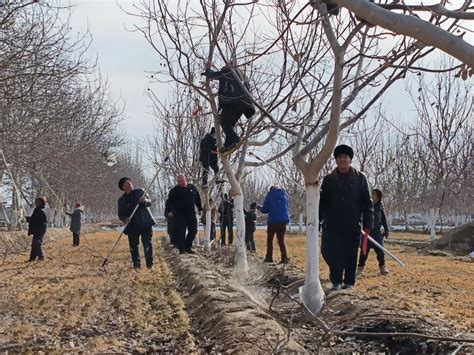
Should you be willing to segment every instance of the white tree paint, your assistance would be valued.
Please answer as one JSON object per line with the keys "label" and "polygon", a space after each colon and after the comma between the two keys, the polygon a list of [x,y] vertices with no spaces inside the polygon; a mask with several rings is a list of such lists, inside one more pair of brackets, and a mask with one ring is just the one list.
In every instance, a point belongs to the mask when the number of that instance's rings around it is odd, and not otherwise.
{"label": "white tree paint", "polygon": [[318,241],[319,219],[319,209],[320,191],[319,184],[315,185],[306,185],[306,211],[307,215],[306,228],[306,262],[305,285],[300,287],[299,291],[301,299],[312,313],[316,314],[320,311],[324,303],[324,293],[319,278],[319,246]]}
{"label": "white tree paint", "polygon": [[299,233],[303,233],[303,224],[304,222],[303,213],[300,213],[299,216],[299,224],[298,231]]}
{"label": "white tree paint", "polygon": [[209,205],[207,209],[206,208],[205,222],[206,220],[205,228],[204,247],[206,251],[210,251],[211,243],[210,237],[211,233],[211,209]]}
{"label": "white tree paint", "polygon": [[234,200],[234,210],[236,226],[235,263],[235,270],[238,276],[245,276],[248,271],[248,266],[246,254],[245,235],[245,222],[243,208],[243,194],[240,194],[233,196]]}

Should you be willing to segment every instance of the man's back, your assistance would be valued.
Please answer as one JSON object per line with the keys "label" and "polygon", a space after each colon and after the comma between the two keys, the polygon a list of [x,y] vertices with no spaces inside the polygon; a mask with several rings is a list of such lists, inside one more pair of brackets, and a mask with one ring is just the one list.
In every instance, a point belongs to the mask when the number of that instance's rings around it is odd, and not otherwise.
{"label": "man's back", "polygon": [[180,215],[184,215],[195,214],[195,209],[197,206],[200,211],[202,208],[200,198],[197,190],[194,185],[188,184],[185,188],[178,185],[172,188],[169,193],[169,204],[171,211],[175,214]]}

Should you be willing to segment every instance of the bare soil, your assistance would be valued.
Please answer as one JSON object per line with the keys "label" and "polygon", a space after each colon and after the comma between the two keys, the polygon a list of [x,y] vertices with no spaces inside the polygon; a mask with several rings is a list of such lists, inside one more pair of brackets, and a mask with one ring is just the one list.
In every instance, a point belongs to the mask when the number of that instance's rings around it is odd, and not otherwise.
{"label": "bare soil", "polygon": [[105,270],[100,267],[104,256],[118,236],[118,232],[99,232],[82,237],[80,247],[73,248],[70,233],[65,230],[51,232],[44,249],[46,261],[25,263],[29,251],[13,253],[3,257],[0,273],[0,351],[19,352],[33,351],[116,352],[148,351],[171,352],[189,352],[195,347],[188,332],[189,322],[181,299],[174,289],[174,280],[163,258],[163,250],[155,237],[155,270],[150,271],[146,269],[136,272],[131,268],[127,237],[122,239]]}

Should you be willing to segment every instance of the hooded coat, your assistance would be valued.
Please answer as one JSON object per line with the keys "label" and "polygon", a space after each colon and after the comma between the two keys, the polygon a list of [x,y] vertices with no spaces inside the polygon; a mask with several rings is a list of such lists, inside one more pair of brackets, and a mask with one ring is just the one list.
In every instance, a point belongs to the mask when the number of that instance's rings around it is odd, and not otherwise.
{"label": "hooded coat", "polygon": [[267,225],[278,224],[287,224],[290,220],[288,204],[288,198],[287,194],[284,189],[278,188],[272,188],[267,195],[262,206],[258,209],[263,213],[268,213],[268,218]]}

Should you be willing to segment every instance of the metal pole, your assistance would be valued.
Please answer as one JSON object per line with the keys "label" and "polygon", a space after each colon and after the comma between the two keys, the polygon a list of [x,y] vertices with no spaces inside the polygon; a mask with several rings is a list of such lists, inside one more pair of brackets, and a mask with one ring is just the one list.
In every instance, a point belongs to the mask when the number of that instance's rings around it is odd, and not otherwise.
{"label": "metal pole", "polygon": [[367,234],[368,239],[376,246],[380,249],[384,251],[386,253],[393,259],[402,267],[405,267],[405,263],[402,261],[391,252],[387,249],[385,248],[375,240],[371,236]]}

